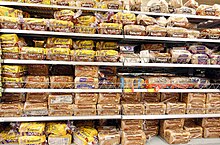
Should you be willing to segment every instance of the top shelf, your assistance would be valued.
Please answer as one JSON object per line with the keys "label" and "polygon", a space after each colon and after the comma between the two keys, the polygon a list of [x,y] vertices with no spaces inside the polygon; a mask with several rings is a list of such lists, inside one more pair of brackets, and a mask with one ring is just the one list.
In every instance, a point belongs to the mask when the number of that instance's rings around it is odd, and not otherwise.
{"label": "top shelf", "polygon": [[[25,3],[16,2],[0,1],[0,5],[3,6],[8,6],[15,7],[26,8],[30,11],[35,9],[43,10],[41,9],[54,10],[64,9],[77,10],[95,11],[104,12],[110,12],[108,11],[117,12],[125,12],[137,14],[145,14],[151,16],[163,16],[167,17],[174,16],[183,16],[188,18],[189,19],[195,19],[203,21],[206,20],[220,20],[220,17],[214,16],[205,16],[195,15],[179,14],[161,13],[148,12],[134,11],[122,10],[110,9],[92,8],[80,7],[70,6],[52,5],[39,4]],[[34,9],[29,9],[29,8],[33,8]]]}

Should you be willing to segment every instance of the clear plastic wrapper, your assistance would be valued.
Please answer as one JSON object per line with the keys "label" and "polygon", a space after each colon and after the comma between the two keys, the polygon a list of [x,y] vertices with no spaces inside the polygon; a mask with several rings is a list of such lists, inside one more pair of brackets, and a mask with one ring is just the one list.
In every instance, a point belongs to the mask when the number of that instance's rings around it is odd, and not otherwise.
{"label": "clear plastic wrapper", "polygon": [[74,84],[73,77],[71,76],[50,76],[50,88],[56,89],[63,88],[73,88]]}
{"label": "clear plastic wrapper", "polygon": [[118,83],[117,80],[118,82],[117,76],[105,75],[104,75],[100,73],[99,74],[99,88],[104,89],[112,89],[117,88],[115,87],[119,84]]}
{"label": "clear plastic wrapper", "polygon": [[125,26],[124,27],[124,34],[127,35],[144,36],[146,35],[146,30],[144,26],[140,25],[127,25]]}
{"label": "clear plastic wrapper", "polygon": [[206,94],[204,93],[190,93],[186,94],[183,94],[183,98],[182,96],[183,100],[182,98],[183,102],[185,102],[187,104],[194,103],[195,104],[199,104],[197,103],[201,104],[205,104],[206,102]]}
{"label": "clear plastic wrapper", "polygon": [[146,87],[149,88],[158,88],[162,89],[165,88],[169,88],[170,86],[170,79],[167,77],[154,77],[148,76],[143,79],[145,79]]}
{"label": "clear plastic wrapper", "polygon": [[117,93],[99,93],[98,102],[100,104],[109,104],[107,103],[114,104],[119,104],[120,102],[120,98],[121,94]]}
{"label": "clear plastic wrapper", "polygon": [[49,74],[49,66],[47,65],[41,64],[43,65],[39,64],[41,65],[35,64],[37,65],[30,65],[26,66],[28,67],[28,73],[29,75],[38,76],[48,76]]}
{"label": "clear plastic wrapper", "polygon": [[42,60],[46,57],[44,56],[45,54],[45,50],[44,48],[28,47],[22,47],[21,49],[20,47],[21,59],[28,60]]}
{"label": "clear plastic wrapper", "polygon": [[84,105],[74,105],[74,115],[77,116],[86,116],[84,115],[89,116],[95,116],[97,112],[96,111],[96,105],[88,105],[82,104]]}
{"label": "clear plastic wrapper", "polygon": [[26,102],[24,105],[24,114],[28,116],[44,116],[48,115],[48,112],[47,103],[34,103]]}
{"label": "clear plastic wrapper", "polygon": [[20,22],[18,18],[16,18],[5,16],[0,16],[0,28],[3,29],[21,29],[21,27]]}
{"label": "clear plastic wrapper", "polygon": [[212,127],[208,128],[204,128],[204,138],[219,138],[220,136],[220,127]]}
{"label": "clear plastic wrapper", "polygon": [[3,77],[2,80],[3,88],[22,88],[23,87],[25,78],[23,77],[18,77],[14,78],[8,77]]}
{"label": "clear plastic wrapper", "polygon": [[212,103],[215,104],[220,104],[220,93],[207,93],[206,104]]}
{"label": "clear plastic wrapper", "polygon": [[3,117],[21,117],[23,113],[23,104],[19,103],[1,103],[0,106],[0,116]]}
{"label": "clear plastic wrapper", "polygon": [[30,18],[26,18],[22,19],[25,21],[22,23],[22,29],[25,30],[31,30],[42,31],[46,31],[48,27],[47,25],[48,21],[47,23],[48,20],[44,19]]}
{"label": "clear plastic wrapper", "polygon": [[146,111],[145,113],[148,115],[161,115],[165,114],[166,108],[166,104],[162,103],[145,103]]}
{"label": "clear plastic wrapper", "polygon": [[157,23],[159,26],[166,27],[168,22],[166,18],[164,17],[160,17],[156,18]]}
{"label": "clear plastic wrapper", "polygon": [[98,78],[88,77],[76,77],[75,80],[75,88],[78,89],[97,89],[99,86],[98,82]]}
{"label": "clear plastic wrapper", "polygon": [[36,145],[46,145],[46,136],[20,136],[19,139],[19,145],[27,145],[31,144]]}
{"label": "clear plastic wrapper", "polygon": [[65,94],[63,95],[49,95],[48,100],[48,105],[59,104],[72,104],[73,102],[73,96],[71,95]]}
{"label": "clear plastic wrapper", "polygon": [[134,130],[135,131],[144,129],[143,128],[143,120],[121,120],[121,130],[125,131]]}
{"label": "clear plastic wrapper", "polygon": [[99,104],[98,103],[97,108],[98,115],[119,115],[121,112],[121,105],[117,104]]}
{"label": "clear plastic wrapper", "polygon": [[150,138],[158,135],[159,130],[159,126],[148,126],[144,128],[144,132],[146,136],[147,139],[151,139]]}
{"label": "clear plastic wrapper", "polygon": [[183,6],[184,7],[178,8],[176,9],[175,13],[178,14],[189,14],[196,15],[196,10],[195,9]]}
{"label": "clear plastic wrapper", "polygon": [[213,39],[219,39],[220,37],[220,29],[218,28],[213,28],[209,29],[203,29],[200,34],[201,39],[202,38]]}
{"label": "clear plastic wrapper", "polygon": [[74,47],[73,45],[74,49],[80,49],[89,50],[93,50],[93,49],[95,46],[95,42],[92,40],[78,40],[74,42]]}
{"label": "clear plastic wrapper", "polygon": [[96,51],[96,60],[98,61],[100,61],[103,62],[101,61],[106,62],[117,62],[119,58],[119,56],[118,51],[112,50],[98,50],[100,51]]}
{"label": "clear plastic wrapper", "polygon": [[167,33],[169,37],[180,38],[187,38],[188,36],[188,34],[187,29],[179,27],[167,27]]}
{"label": "clear plastic wrapper", "polygon": [[96,32],[96,29],[93,25],[95,24],[77,24],[75,27],[75,32],[78,33],[93,34],[97,33]]}
{"label": "clear plastic wrapper", "polygon": [[144,2],[146,3],[142,3],[141,7],[141,11],[148,12],[163,13],[167,13],[169,12],[168,7],[168,3],[164,0],[159,0],[155,2],[155,0],[150,0],[148,1]]}
{"label": "clear plastic wrapper", "polygon": [[136,103],[141,102],[142,97],[140,92],[136,93],[123,93],[121,97],[121,102],[124,103]]}
{"label": "clear plastic wrapper", "polygon": [[212,103],[214,104],[206,104],[206,114],[219,114],[220,112],[220,104]]}
{"label": "clear plastic wrapper", "polygon": [[144,112],[145,108],[143,104],[123,104],[122,107],[123,105],[122,113],[125,115],[142,115],[146,112]]}
{"label": "clear plastic wrapper", "polygon": [[203,128],[201,126],[194,124],[187,124],[189,125],[184,125],[184,130],[188,131],[189,133],[190,131],[190,139],[197,138],[202,138],[203,136]]}
{"label": "clear plastic wrapper", "polygon": [[74,23],[73,25],[73,23],[69,21],[65,21],[53,19],[50,19],[49,22],[50,27],[49,28],[50,31],[61,32],[73,32]]}
{"label": "clear plastic wrapper", "polygon": [[159,51],[163,51],[164,49],[164,44],[155,44],[151,43],[153,44],[142,44],[141,46],[141,50],[146,50]]}
{"label": "clear plastic wrapper", "polygon": [[204,119],[199,119],[198,124],[205,128],[216,127],[220,127],[220,118],[202,118]]}
{"label": "clear plastic wrapper", "polygon": [[27,70],[26,66],[22,65],[2,65],[2,76],[5,77],[13,77],[17,78],[15,77],[20,77],[24,75],[25,74]]}
{"label": "clear plastic wrapper", "polygon": [[7,103],[11,102],[10,103],[14,102],[12,103],[17,103],[21,102],[19,103],[25,102],[25,94],[23,93],[3,93],[3,96],[1,98],[1,102]]}
{"label": "clear plastic wrapper", "polygon": [[26,80],[25,88],[32,88],[47,89],[49,86],[49,78],[45,76],[28,76],[27,75]]}
{"label": "clear plastic wrapper", "polygon": [[70,61],[71,59],[70,49],[66,48],[48,48],[50,49],[46,49],[46,57],[48,60],[52,60],[65,61]]}
{"label": "clear plastic wrapper", "polygon": [[122,24],[112,23],[100,23],[98,27],[98,33],[101,34],[105,34],[120,35],[122,32]]}
{"label": "clear plastic wrapper", "polygon": [[185,63],[183,64],[188,63],[189,63],[191,59],[192,54],[188,51],[186,50],[171,50],[171,54],[172,58],[171,56],[171,62],[174,63]]}
{"label": "clear plastic wrapper", "polygon": [[187,30],[188,34],[188,38],[200,38],[200,31],[194,30]]}
{"label": "clear plastic wrapper", "polygon": [[122,134],[122,138],[121,143],[124,145],[138,144],[141,145],[146,143],[146,138],[145,133],[141,130],[137,131],[125,131],[127,132],[123,131]]}
{"label": "clear plastic wrapper", "polygon": [[128,77],[124,76],[126,77],[120,77],[121,87],[122,88],[130,89],[133,88],[138,89],[143,88],[145,87],[145,83],[144,79],[140,78],[136,77],[138,78],[132,77]]}
{"label": "clear plastic wrapper", "polygon": [[72,140],[72,136],[69,134],[65,135],[61,135],[63,136],[57,135],[49,135],[48,138],[48,144],[51,145],[62,145],[60,144],[65,145],[71,145]]}
{"label": "clear plastic wrapper", "polygon": [[140,58],[139,54],[131,53],[123,53],[125,54],[121,54],[120,57],[120,62],[133,63],[137,63],[141,62],[141,58]]}
{"label": "clear plastic wrapper", "polygon": [[26,101],[28,102],[35,103],[41,103],[49,101],[48,100],[48,95],[50,94],[46,93],[27,93],[26,97]]}
{"label": "clear plastic wrapper", "polygon": [[[99,97],[98,98],[98,94],[92,93],[76,93],[75,96],[75,104],[87,104],[96,105]],[[108,103],[110,102],[105,102]]]}
{"label": "clear plastic wrapper", "polygon": [[199,5],[197,1],[196,3],[196,0],[187,0],[189,1],[185,1],[187,2],[183,5],[190,8],[194,8],[194,9],[198,8]]}
{"label": "clear plastic wrapper", "polygon": [[117,13],[110,18],[112,19],[114,23],[117,23],[125,25],[134,25],[136,22],[136,15],[132,13],[125,13],[119,12]]}
{"label": "clear plastic wrapper", "polygon": [[121,137],[119,132],[115,131],[114,132],[110,131],[101,131],[101,132],[99,131],[98,137],[99,141],[99,145],[103,145],[114,144],[120,144],[120,137]]}
{"label": "clear plastic wrapper", "polygon": [[187,144],[190,140],[190,132],[183,130],[165,130],[164,137],[165,140],[170,144]]}
{"label": "clear plastic wrapper", "polygon": [[165,130],[170,129],[175,130],[182,129],[184,125],[184,119],[171,119],[169,120],[164,120],[160,121],[160,126],[161,128],[160,129],[164,131]]}
{"label": "clear plastic wrapper", "polygon": [[212,52],[209,48],[204,45],[191,45],[188,49],[191,53],[196,54],[205,54],[210,55]]}
{"label": "clear plastic wrapper", "polygon": [[98,41],[100,42],[96,42],[96,49],[99,50],[116,50],[118,47],[118,43],[116,42],[112,42]]}
{"label": "clear plastic wrapper", "polygon": [[157,22],[155,18],[142,14],[139,14],[137,17],[137,24],[140,25],[146,26],[150,25],[154,25],[158,23]]}
{"label": "clear plastic wrapper", "polygon": [[39,136],[44,135],[45,127],[45,123],[37,122],[29,122],[31,123],[24,122],[23,124],[22,122],[19,128],[19,131],[22,137],[23,136]]}
{"label": "clear plastic wrapper", "polygon": [[74,56],[75,54],[75,60],[78,61],[86,61],[87,62],[94,61],[95,57],[95,54],[96,52],[92,50],[76,50]]}
{"label": "clear plastic wrapper", "polygon": [[205,114],[206,112],[206,105],[204,104],[187,104],[186,114]]}
{"label": "clear plastic wrapper", "polygon": [[161,37],[166,37],[167,33],[167,28],[162,26],[156,25],[151,25],[146,27],[146,32],[148,36]]}
{"label": "clear plastic wrapper", "polygon": [[[220,65],[220,55],[214,55],[216,54],[212,55],[211,54],[210,63],[210,64],[215,65]],[[3,53],[3,55],[4,55],[4,54]]]}
{"label": "clear plastic wrapper", "polygon": [[196,14],[198,15],[207,16],[219,16],[219,14],[220,10],[218,5],[216,4],[212,6],[210,5],[205,5],[204,4],[200,5],[196,10]]}
{"label": "clear plastic wrapper", "polygon": [[184,103],[167,103],[166,112],[166,114],[185,114],[186,112],[186,104]]}
{"label": "clear plastic wrapper", "polygon": [[171,27],[187,27],[185,26],[189,23],[187,18],[186,17],[182,17],[172,16],[168,18],[168,24],[167,25]]}
{"label": "clear plastic wrapper", "polygon": [[162,53],[155,51],[150,51],[149,55],[150,61],[156,63],[154,62],[158,63],[157,62],[161,63],[165,63],[170,62],[171,57],[170,53]]}
{"label": "clear plastic wrapper", "polygon": [[61,10],[59,11],[55,11],[54,14],[54,18],[58,20],[70,21],[73,22],[74,20],[74,12],[71,10]]}
{"label": "clear plastic wrapper", "polygon": [[71,104],[57,104],[53,105],[49,105],[48,115],[51,116],[72,116],[73,114],[73,105]]}
{"label": "clear plastic wrapper", "polygon": [[73,43],[72,39],[70,38],[63,38],[49,37],[48,39],[47,37],[46,46],[48,48],[67,48],[72,49]]}

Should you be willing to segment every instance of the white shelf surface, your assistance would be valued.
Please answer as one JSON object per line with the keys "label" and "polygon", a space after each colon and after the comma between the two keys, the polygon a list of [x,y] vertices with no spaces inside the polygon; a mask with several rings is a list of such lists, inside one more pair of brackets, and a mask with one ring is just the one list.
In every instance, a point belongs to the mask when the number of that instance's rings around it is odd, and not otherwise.
{"label": "white shelf surface", "polygon": [[42,31],[26,30],[9,29],[0,29],[0,33],[4,33],[21,34],[33,35],[37,35],[44,36],[42,35],[58,36],[76,37],[81,38],[94,38],[111,39],[109,38],[116,39],[121,39],[125,37],[122,35],[115,35],[99,34],[92,34],[76,33],[59,32],[47,31]]}
{"label": "white shelf surface", "polygon": [[209,65],[193,64],[180,64],[164,63],[126,63],[125,61],[124,66],[136,67],[134,66],[139,67],[164,67],[169,68],[167,67],[172,68],[220,68],[220,65]]}
{"label": "white shelf surface", "polygon": [[56,61],[40,60],[21,60],[9,59],[5,59],[4,58],[3,63],[8,64],[44,64],[59,65],[85,65],[100,66],[123,66],[123,63],[122,62],[118,62],[114,63],[115,62],[83,62],[67,61]]}
{"label": "white shelf surface", "polygon": [[152,90],[154,89],[135,89],[130,91],[135,92],[156,92],[167,93],[171,92],[169,93],[219,93],[220,91],[219,89],[160,89],[157,91]]}
{"label": "white shelf surface", "polygon": [[0,4],[2,6],[12,6],[27,7],[45,8],[52,9],[63,9],[78,10],[94,11],[101,11],[106,12],[110,11],[115,12],[119,12],[123,10],[107,9],[93,8],[79,7],[69,6],[53,5],[39,4],[25,3],[13,2],[1,1]]}
{"label": "white shelf surface", "polygon": [[161,37],[145,36],[137,36],[125,35],[124,37],[126,41],[127,41],[131,40],[130,41],[134,40],[138,41],[143,40],[160,41],[165,41],[180,42],[198,42],[213,43],[220,43],[220,40],[218,39],[197,39],[193,38],[195,39],[191,38],[181,38],[165,37]]}
{"label": "white shelf surface", "polygon": [[121,119],[121,115],[113,115],[109,116],[50,116],[34,117],[2,117],[0,118],[0,122],[19,122],[36,121],[52,121],[69,120],[91,120],[108,119]]}
{"label": "white shelf surface", "polygon": [[38,93],[43,92],[48,93],[46,92],[51,93],[59,93],[57,92],[64,93],[121,93],[122,91],[122,89],[36,89],[20,88],[7,88],[2,90],[4,91],[2,92],[13,93],[31,93],[29,92]]}
{"label": "white shelf surface", "polygon": [[[194,139],[190,140],[190,142],[186,144],[181,144],[184,145],[220,145],[220,138],[202,138],[200,139]],[[157,136],[158,137],[154,137],[147,141],[146,145],[169,145],[165,140]]]}
{"label": "white shelf surface", "polygon": [[215,118],[220,117],[220,114],[176,114],[174,115],[122,115],[122,119],[147,119],[151,120],[158,119],[169,119],[184,118]]}

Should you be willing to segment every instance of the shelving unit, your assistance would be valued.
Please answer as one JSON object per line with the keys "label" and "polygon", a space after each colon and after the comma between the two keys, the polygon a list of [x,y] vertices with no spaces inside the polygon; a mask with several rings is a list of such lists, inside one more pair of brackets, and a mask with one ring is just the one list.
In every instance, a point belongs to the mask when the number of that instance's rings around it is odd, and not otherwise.
{"label": "shelving unit", "polygon": [[[5,33],[10,34],[17,34],[20,36],[49,37],[49,36],[74,38],[75,39],[85,39],[98,40],[117,41],[121,43],[160,42],[165,43],[215,43],[217,46],[220,42],[220,39],[201,39],[183,38],[161,37],[141,36],[119,35],[90,34],[88,34],[45,31],[19,30],[7,29],[0,29],[1,34]],[[105,12],[121,12],[126,13],[128,12],[136,14],[145,14],[151,16],[162,16],[166,17],[175,16],[183,16],[189,19],[190,22],[195,22],[202,26],[216,26],[220,24],[220,17],[212,16],[206,16],[175,14],[156,13],[148,12],[129,11],[123,10],[114,10],[95,8],[89,8],[66,6],[35,4],[12,2],[0,1],[0,6],[6,6],[16,8],[20,8],[24,10],[32,12],[33,11],[47,11],[48,13],[52,13],[57,10],[66,9],[74,10],[76,11],[80,10],[84,11]],[[33,60],[21,60],[5,59],[1,60],[1,64],[26,64],[30,65],[35,64],[58,65],[70,65],[75,66],[79,65],[98,66],[113,66],[123,68],[123,67],[144,68],[178,68],[201,69],[220,69],[220,65],[179,64],[165,63],[137,63],[117,62],[88,62],[66,61]],[[160,120],[165,119],[190,118],[215,118],[220,117],[220,114],[177,114],[173,115],[123,115],[101,116],[98,115],[94,116],[63,116],[53,117],[49,116],[29,117],[0,117],[0,122],[21,122],[44,121],[53,121],[76,120],[89,120],[112,119],[147,119],[151,120],[158,119]],[[220,93],[220,90],[217,86],[216,88],[194,89],[129,89],[131,88],[125,89],[118,88],[112,89],[39,89],[17,88],[8,88],[0,90],[4,93],[43,93],[41,92],[50,93],[113,93],[136,92],[149,92],[172,93]],[[220,139],[194,139],[189,143],[185,145],[220,145]],[[147,145],[168,145],[164,140],[159,137],[152,137],[147,143]],[[212,22],[208,22],[209,19]]]}

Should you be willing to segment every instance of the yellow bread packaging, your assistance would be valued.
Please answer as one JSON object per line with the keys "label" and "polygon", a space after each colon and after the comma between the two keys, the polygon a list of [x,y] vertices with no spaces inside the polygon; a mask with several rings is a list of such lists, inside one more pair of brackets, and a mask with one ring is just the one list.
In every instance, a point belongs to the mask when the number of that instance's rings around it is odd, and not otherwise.
{"label": "yellow bread packaging", "polygon": [[19,137],[19,145],[31,145],[29,144],[36,145],[45,145],[46,139],[46,137],[44,136],[23,136]]}

